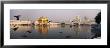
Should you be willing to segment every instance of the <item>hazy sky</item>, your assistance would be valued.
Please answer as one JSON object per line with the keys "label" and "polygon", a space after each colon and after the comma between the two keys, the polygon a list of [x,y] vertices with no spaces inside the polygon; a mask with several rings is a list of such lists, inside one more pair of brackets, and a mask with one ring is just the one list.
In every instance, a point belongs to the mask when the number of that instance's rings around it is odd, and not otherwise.
{"label": "hazy sky", "polygon": [[21,15],[20,20],[35,20],[40,17],[43,16],[48,17],[48,19],[53,21],[54,22],[64,22],[68,23],[76,16],[81,16],[79,17],[84,18],[84,16],[88,17],[89,18],[94,18],[100,11],[100,9],[11,9],[10,12],[10,18],[11,20],[15,20],[16,19],[12,16],[19,15]]}

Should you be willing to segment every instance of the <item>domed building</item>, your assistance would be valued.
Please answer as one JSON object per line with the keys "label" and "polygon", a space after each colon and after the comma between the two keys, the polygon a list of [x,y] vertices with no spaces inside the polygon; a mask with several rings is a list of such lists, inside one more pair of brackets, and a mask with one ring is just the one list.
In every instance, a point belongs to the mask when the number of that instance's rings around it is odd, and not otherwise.
{"label": "domed building", "polygon": [[72,22],[74,22],[71,24],[76,25],[80,25],[81,20],[80,17],[81,16],[75,16]]}
{"label": "domed building", "polygon": [[41,16],[43,17],[38,18],[38,20],[37,20],[39,25],[47,25],[48,23],[48,19],[49,18],[45,17]]}

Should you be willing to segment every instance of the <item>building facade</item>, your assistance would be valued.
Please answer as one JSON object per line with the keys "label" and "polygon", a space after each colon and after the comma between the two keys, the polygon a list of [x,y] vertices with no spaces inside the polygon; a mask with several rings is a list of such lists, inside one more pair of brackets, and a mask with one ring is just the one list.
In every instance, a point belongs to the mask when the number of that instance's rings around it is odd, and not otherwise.
{"label": "building facade", "polygon": [[38,20],[37,20],[39,25],[47,25],[48,23],[48,19],[49,18],[45,17],[41,16],[43,17],[38,18]]}

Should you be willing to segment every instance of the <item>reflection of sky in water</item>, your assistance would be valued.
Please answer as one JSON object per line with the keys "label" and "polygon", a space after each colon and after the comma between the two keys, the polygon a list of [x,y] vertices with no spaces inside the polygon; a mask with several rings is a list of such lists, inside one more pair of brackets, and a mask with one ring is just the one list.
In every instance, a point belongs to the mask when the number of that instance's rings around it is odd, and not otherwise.
{"label": "reflection of sky in water", "polygon": [[80,27],[74,26],[70,28],[70,26],[68,25],[62,26],[60,25],[56,26],[58,25],[54,26],[50,25],[52,26],[20,26],[14,31],[12,27],[11,28],[11,38],[20,39],[18,38],[22,39],[26,39],[24,38],[29,39],[44,39],[42,38],[49,39],[63,39],[67,38],[74,39],[87,39],[91,38],[93,38],[91,37],[95,35],[91,32],[91,26],[78,26]]}

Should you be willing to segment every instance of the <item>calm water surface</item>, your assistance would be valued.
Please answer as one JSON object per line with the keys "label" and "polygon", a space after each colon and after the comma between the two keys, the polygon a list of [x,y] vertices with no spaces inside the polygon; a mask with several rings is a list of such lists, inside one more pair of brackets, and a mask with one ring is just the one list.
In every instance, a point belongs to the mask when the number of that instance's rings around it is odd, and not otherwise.
{"label": "calm water surface", "polygon": [[64,26],[60,25],[52,25],[48,26],[22,26],[12,27],[11,25],[10,38],[13,39],[89,39],[94,38],[100,36],[100,32],[97,31],[97,29],[95,29],[95,33],[92,29],[91,26],[88,25],[84,26],[74,26],[70,27],[70,25],[62,25]]}

